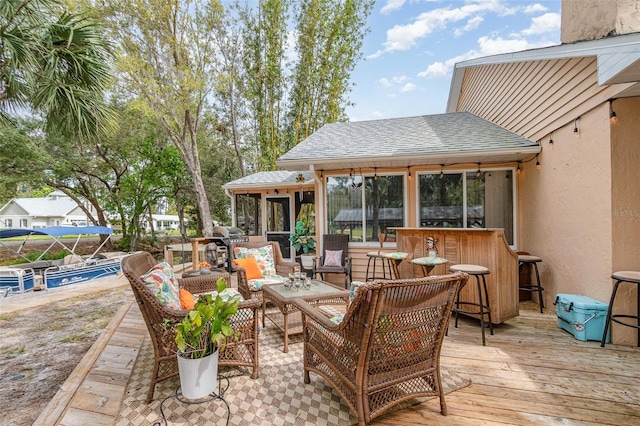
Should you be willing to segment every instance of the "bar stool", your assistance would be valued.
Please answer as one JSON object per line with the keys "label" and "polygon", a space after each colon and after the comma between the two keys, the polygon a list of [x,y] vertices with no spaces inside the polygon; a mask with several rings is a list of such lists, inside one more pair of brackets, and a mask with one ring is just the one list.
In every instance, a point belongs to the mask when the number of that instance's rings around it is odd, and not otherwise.
{"label": "bar stool", "polygon": [[543,295],[542,293],[544,289],[541,285],[540,279],[539,272],[537,265],[538,262],[542,262],[541,258],[536,256],[530,255],[519,254],[518,257],[519,264],[519,268],[522,268],[526,263],[532,266],[535,272],[536,280],[536,285],[531,285],[528,287],[519,287],[519,290],[533,292],[538,292],[539,300],[540,313],[543,313],[544,304],[543,299]]}
{"label": "bar stool", "polygon": [[[370,281],[374,280],[379,279],[387,280],[392,278],[391,266],[388,259],[384,256],[386,252],[377,251],[367,253],[368,261],[367,265],[365,281]],[[383,275],[378,277],[376,274],[376,264],[380,262],[381,263]],[[372,272],[370,276],[370,268],[372,265]],[[388,275],[386,274],[388,269]]]}
{"label": "bar stool", "polygon": [[[449,267],[451,272],[463,272],[469,275],[475,276],[476,280],[479,303],[471,302],[466,302],[460,301],[460,291],[458,294],[454,310],[456,317],[455,326],[457,329],[458,323],[458,314],[477,314],[479,312],[460,309],[460,305],[466,305],[479,307],[480,322],[482,334],[482,344],[486,347],[485,334],[485,325],[484,316],[488,315],[490,334],[493,335],[493,331],[490,305],[485,276],[490,273],[489,269],[483,266],[468,264],[457,264]],[[480,277],[483,281],[481,286]],[[483,290],[484,292],[484,302],[483,299]]]}
{"label": "bar stool", "polygon": [[[611,321],[613,321],[622,325],[635,328],[638,330],[638,345],[640,348],[640,286],[637,288],[637,316],[622,314],[618,314],[612,315],[612,311],[618,288],[620,283],[624,282],[637,285],[640,285],[640,276],[640,272],[636,271],[617,271],[610,277],[616,280],[608,308],[607,317],[601,342],[601,347],[605,346],[606,337]],[[636,325],[617,319],[620,318],[636,319],[637,323]]]}

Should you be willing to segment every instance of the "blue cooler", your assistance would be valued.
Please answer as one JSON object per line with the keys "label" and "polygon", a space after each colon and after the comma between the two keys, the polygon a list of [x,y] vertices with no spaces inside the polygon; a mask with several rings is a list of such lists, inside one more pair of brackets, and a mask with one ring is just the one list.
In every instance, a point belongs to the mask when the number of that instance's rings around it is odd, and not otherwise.
{"label": "blue cooler", "polygon": [[[607,314],[608,304],[599,301],[583,295],[567,294],[557,294],[555,303],[558,320],[558,327],[567,331],[572,334],[577,339],[583,341],[592,340],[601,341]],[[606,342],[610,342],[610,330],[607,334]]]}

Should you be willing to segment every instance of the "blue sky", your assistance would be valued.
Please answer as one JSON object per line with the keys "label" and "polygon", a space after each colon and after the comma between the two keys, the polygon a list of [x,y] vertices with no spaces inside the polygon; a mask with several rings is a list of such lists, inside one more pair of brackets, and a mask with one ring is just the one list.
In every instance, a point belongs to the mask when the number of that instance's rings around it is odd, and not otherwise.
{"label": "blue sky", "polygon": [[445,113],[454,63],[467,59],[560,44],[560,22],[561,0],[448,0],[378,0],[368,21],[371,32],[364,39],[362,50],[365,59],[357,65],[352,75],[353,89],[349,97],[356,105],[346,110],[351,121]]}

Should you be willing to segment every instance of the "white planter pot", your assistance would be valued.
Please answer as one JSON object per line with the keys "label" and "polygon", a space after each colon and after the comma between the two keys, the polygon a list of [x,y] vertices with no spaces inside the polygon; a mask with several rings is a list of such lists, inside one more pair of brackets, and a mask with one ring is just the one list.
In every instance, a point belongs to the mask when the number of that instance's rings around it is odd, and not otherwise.
{"label": "white planter pot", "polygon": [[198,399],[203,398],[212,393],[215,389],[217,385],[218,363],[218,359],[219,351],[203,358],[195,359],[190,359],[177,355],[180,381],[182,395],[188,399]]}
{"label": "white planter pot", "polygon": [[314,264],[315,260],[315,255],[302,255],[300,256],[302,265],[305,269],[309,270],[313,269]]}

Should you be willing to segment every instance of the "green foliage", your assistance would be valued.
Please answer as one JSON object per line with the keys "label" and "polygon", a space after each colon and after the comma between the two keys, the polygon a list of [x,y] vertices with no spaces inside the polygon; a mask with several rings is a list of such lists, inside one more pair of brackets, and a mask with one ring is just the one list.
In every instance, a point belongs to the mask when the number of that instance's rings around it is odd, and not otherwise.
{"label": "green foliage", "polygon": [[315,239],[310,235],[310,231],[307,225],[304,221],[297,221],[295,227],[295,232],[290,235],[290,241],[297,252],[301,251],[306,254],[311,250],[315,250]]}
{"label": "green foliage", "polygon": [[18,108],[29,107],[45,115],[45,128],[83,137],[91,137],[108,127],[111,119],[109,109],[105,106],[102,95],[110,79],[109,48],[107,41],[99,24],[83,15],[68,13],[61,2],[54,0],[27,1],[19,0],[0,1],[0,44],[2,48],[0,55],[0,74],[3,84],[3,95],[0,101],[0,123],[11,126],[14,118],[9,114]]}
{"label": "green foliage", "polygon": [[217,282],[218,293],[214,299],[210,294],[200,295],[193,310],[175,327],[176,335],[175,340],[180,352],[193,359],[202,358],[214,353],[218,349],[223,350],[226,346],[226,339],[233,335],[233,329],[229,326],[231,317],[236,313],[239,306],[240,301],[232,297],[226,302],[219,294],[226,289],[226,282],[225,278],[219,278]]}

